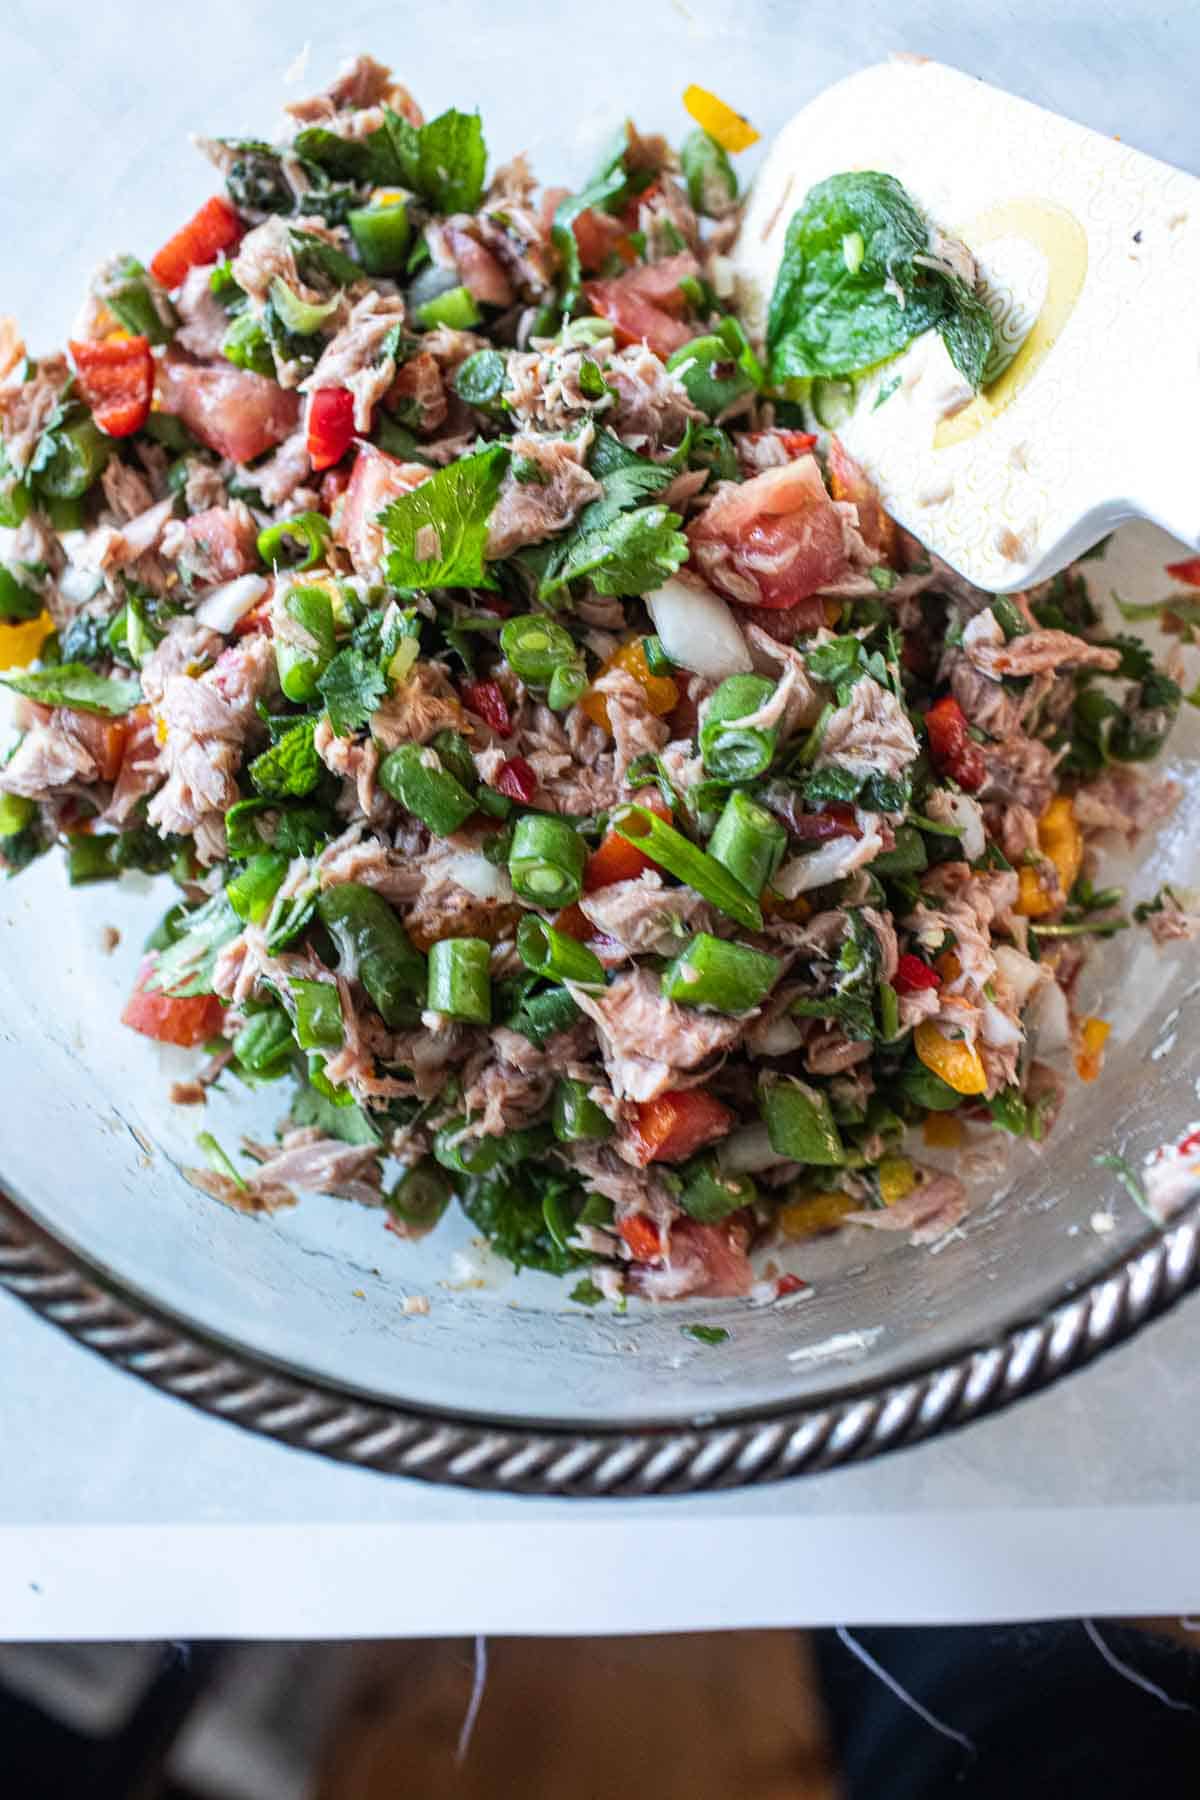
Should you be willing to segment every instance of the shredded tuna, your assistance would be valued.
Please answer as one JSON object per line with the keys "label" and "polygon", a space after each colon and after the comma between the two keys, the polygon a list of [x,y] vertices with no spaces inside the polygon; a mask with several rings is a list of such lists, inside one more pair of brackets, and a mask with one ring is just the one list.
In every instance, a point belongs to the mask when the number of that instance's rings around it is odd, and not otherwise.
{"label": "shredded tuna", "polygon": [[571,438],[549,438],[528,433],[518,433],[510,440],[512,459],[489,523],[486,556],[493,560],[507,557],[522,546],[542,541],[572,524],[584,506],[602,494],[601,484],[587,471],[586,462],[594,433],[587,427]]}
{"label": "shredded tuna", "polygon": [[449,728],[465,732],[471,731],[469,718],[444,670],[434,663],[418,662],[403,683],[399,684],[371,717],[370,726],[372,736],[385,752],[404,742],[427,743],[441,730]]}
{"label": "shredded tuna", "polygon": [[246,1146],[260,1164],[254,1185],[268,1184],[332,1195],[370,1206],[380,1205],[381,1171],[376,1148],[350,1145],[325,1137],[315,1127],[304,1127],[286,1133],[278,1150],[250,1143]]}
{"label": "shredded tuna", "polygon": [[599,932],[633,954],[674,955],[694,930],[712,930],[712,913],[706,902],[687,887],[665,888],[659,875],[647,870],[640,878],[613,883],[581,899],[580,910]]}
{"label": "shredded tuna", "polygon": [[355,303],[345,324],[327,345],[312,375],[300,384],[303,393],[329,387],[343,387],[352,393],[355,402],[354,429],[365,434],[371,430],[375,406],[389,390],[396,375],[395,354],[385,348],[389,334],[405,320],[404,304],[398,299],[371,290]]}
{"label": "shredded tuna", "polygon": [[833,764],[861,774],[882,773],[894,778],[903,773],[919,752],[916,737],[903,706],[893,693],[881,687],[872,677],[864,676],[853,686],[848,703],[834,712],[825,728],[817,761],[817,767]]}
{"label": "shredded tuna", "polygon": [[681,1007],[663,997],[656,976],[641,967],[634,972],[618,975],[602,995],[595,995],[574,984],[568,984],[577,1004],[596,1024],[612,1087],[617,1096],[645,1102],[672,1088],[687,1085],[677,1079],[679,1071],[691,1071],[733,1045],[756,1012],[730,1017]]}
{"label": "shredded tuna", "polygon": [[911,1242],[917,1244],[932,1242],[954,1229],[966,1215],[968,1204],[966,1191],[962,1183],[950,1175],[936,1174],[915,1188],[906,1197],[878,1210],[855,1211],[845,1215],[846,1222],[886,1231],[912,1231]]}
{"label": "shredded tuna", "polygon": [[605,381],[617,391],[612,424],[619,437],[632,449],[650,454],[679,445],[689,423],[703,420],[704,414],[692,403],[681,381],[645,346],[631,346],[612,355],[605,368]]}

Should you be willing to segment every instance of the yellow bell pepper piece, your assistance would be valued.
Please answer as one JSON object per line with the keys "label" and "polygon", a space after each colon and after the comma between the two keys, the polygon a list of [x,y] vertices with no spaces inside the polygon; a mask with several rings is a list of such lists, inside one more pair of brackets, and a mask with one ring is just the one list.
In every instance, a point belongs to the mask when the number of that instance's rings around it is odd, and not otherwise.
{"label": "yellow bell pepper piece", "polygon": [[46,639],[54,630],[53,620],[47,611],[43,611],[35,618],[0,625],[0,669],[25,667],[37,657]]}
{"label": "yellow bell pepper piece", "polygon": [[906,1197],[916,1185],[916,1170],[911,1160],[903,1156],[891,1156],[881,1160],[878,1166],[879,1191],[884,1204],[889,1206]]}
{"label": "yellow bell pepper piece", "polygon": [[812,904],[803,893],[788,900],[768,887],[763,893],[760,899],[760,905],[763,915],[800,923],[806,922],[813,912]]}
{"label": "yellow bell pepper piece", "polygon": [[930,1112],[925,1115],[922,1128],[924,1143],[931,1148],[955,1149],[962,1146],[965,1138],[965,1126],[955,1113]]}
{"label": "yellow bell pepper piece", "polygon": [[684,90],[683,103],[690,116],[728,153],[738,153],[758,142],[761,135],[748,121],[715,95],[695,84],[691,84]]}
{"label": "yellow bell pepper piece", "polygon": [[[646,662],[642,638],[634,638],[621,645],[600,671],[601,677],[613,669],[622,669],[633,677],[643,689],[648,710],[657,717],[672,712],[679,701],[679,689],[673,678],[652,674]],[[612,731],[606,696],[593,686],[583,697],[580,704],[587,717],[611,735]]]}
{"label": "yellow bell pepper piece", "polygon": [[[1084,851],[1083,835],[1076,821],[1070,796],[1058,795],[1049,804],[1038,823],[1038,840],[1043,856],[1054,866],[1063,896],[1068,895],[1080,873]],[[1037,868],[1026,865],[1019,870],[1019,895],[1015,910],[1025,917],[1038,918],[1056,910],[1060,902],[1047,892],[1039,879]]]}
{"label": "yellow bell pepper piece", "polygon": [[789,1203],[780,1209],[778,1220],[783,1235],[793,1241],[835,1229],[845,1214],[855,1209],[857,1202],[844,1192],[834,1190],[811,1193]]}
{"label": "yellow bell pepper piece", "polygon": [[1079,1046],[1075,1059],[1076,1071],[1082,1081],[1093,1082],[1099,1075],[1102,1065],[1104,1048],[1111,1031],[1110,1023],[1096,1016],[1087,1016],[1081,1022],[1079,1036]]}
{"label": "yellow bell pepper piece", "polygon": [[949,1038],[934,1020],[926,1020],[917,1025],[914,1034],[914,1044],[918,1056],[925,1066],[961,1095],[983,1094],[987,1087],[987,1077],[978,1052],[964,1040]]}

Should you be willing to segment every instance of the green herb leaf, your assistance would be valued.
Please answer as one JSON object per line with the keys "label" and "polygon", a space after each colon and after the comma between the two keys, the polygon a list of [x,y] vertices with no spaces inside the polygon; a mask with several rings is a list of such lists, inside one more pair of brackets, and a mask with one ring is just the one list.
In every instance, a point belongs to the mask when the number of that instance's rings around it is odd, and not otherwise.
{"label": "green herb leaf", "polygon": [[295,1126],[317,1126],[324,1135],[352,1145],[367,1147],[381,1144],[381,1135],[364,1110],[357,1105],[336,1105],[309,1084],[298,1090],[290,1112],[291,1121]]}
{"label": "green herb leaf", "polygon": [[510,453],[504,445],[498,444],[446,466],[411,492],[398,497],[380,514],[380,523],[391,549],[387,564],[388,580],[398,588],[495,588],[496,582],[484,561],[489,519],[497,498]]}
{"label": "green herb leaf", "polygon": [[366,724],[387,696],[387,682],[379,667],[359,650],[351,646],[339,651],[316,684],[325,702],[331,727],[338,737],[348,736]]}
{"label": "green herb leaf", "polygon": [[100,675],[83,663],[63,663],[46,669],[8,673],[0,677],[0,684],[46,706],[57,706],[103,716],[121,716],[130,711],[141,699],[141,684],[135,679],[108,678]]}
{"label": "green herb leaf", "polygon": [[474,212],[482,197],[486,167],[487,155],[480,117],[450,109],[420,128],[417,155],[416,184],[435,212],[442,214]]}
{"label": "green herb leaf", "polygon": [[700,1343],[710,1346],[716,1346],[728,1341],[731,1335],[727,1328],[695,1324],[680,1327],[682,1334]]}
{"label": "green herb leaf", "polygon": [[650,506],[619,514],[592,531],[581,526],[559,545],[560,553],[539,585],[539,598],[546,600],[576,579],[589,578],[599,595],[633,597],[656,589],[682,566],[688,555],[688,542],[680,528],[682,518],[662,506]]}
{"label": "green herb leaf", "polygon": [[585,1277],[577,1283],[568,1296],[569,1300],[580,1305],[591,1307],[601,1303],[604,1298],[603,1292],[589,1277]]}
{"label": "green herb leaf", "polygon": [[269,798],[299,797],[311,792],[318,782],[322,767],[314,746],[315,720],[310,717],[302,719],[287,729],[274,745],[254,759],[249,766],[250,779],[258,793]]}

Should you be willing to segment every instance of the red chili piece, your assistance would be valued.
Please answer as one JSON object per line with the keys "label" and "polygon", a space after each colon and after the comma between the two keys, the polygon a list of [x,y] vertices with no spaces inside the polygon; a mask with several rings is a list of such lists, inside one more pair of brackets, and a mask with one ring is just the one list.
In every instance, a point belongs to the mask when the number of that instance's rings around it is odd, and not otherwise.
{"label": "red chili piece", "polygon": [[796,1275],[791,1273],[778,1278],[776,1293],[776,1298],[782,1298],[806,1289],[809,1285]]}
{"label": "red chili piece", "polygon": [[512,722],[503,692],[495,681],[479,680],[462,683],[460,691],[464,704],[481,718],[501,737],[512,736]]}
{"label": "red chili piece", "polygon": [[507,760],[501,768],[495,782],[496,791],[514,800],[527,805],[531,803],[537,791],[537,776],[525,757],[517,756]]}
{"label": "red chili piece", "polygon": [[925,990],[937,990],[941,984],[941,979],[933,968],[914,954],[904,953],[899,958],[893,984],[897,993],[903,995]]}
{"label": "red chili piece", "polygon": [[958,701],[948,694],[935,703],[924,716],[932,757],[938,772],[953,779],[966,791],[974,792],[981,787],[986,775],[986,766],[980,749],[970,737],[966,718]]}
{"label": "red chili piece", "polygon": [[317,389],[310,397],[307,428],[307,449],[313,469],[319,471],[332,467],[346,453],[354,439],[354,398],[348,389],[337,387]]}

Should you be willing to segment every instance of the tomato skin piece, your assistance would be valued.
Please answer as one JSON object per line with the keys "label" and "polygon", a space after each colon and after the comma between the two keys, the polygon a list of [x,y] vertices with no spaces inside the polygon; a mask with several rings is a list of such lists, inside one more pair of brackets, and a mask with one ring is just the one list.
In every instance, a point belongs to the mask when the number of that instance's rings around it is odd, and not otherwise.
{"label": "tomato skin piece", "polygon": [[348,389],[341,387],[320,388],[310,396],[307,429],[307,448],[313,471],[320,472],[339,462],[351,445],[355,436],[354,417],[354,397]]}
{"label": "tomato skin piece", "polygon": [[464,705],[483,720],[498,735],[505,738],[512,735],[513,726],[507,703],[497,682],[484,680],[472,680],[460,683],[460,692]]}
{"label": "tomato skin piece", "polygon": [[966,791],[975,792],[982,786],[986,776],[986,766],[981,751],[970,737],[965,715],[957,700],[948,694],[936,702],[924,716],[932,758],[938,771],[956,781]]}
{"label": "tomato skin piece", "polygon": [[91,411],[96,424],[108,436],[118,438],[133,435],[144,425],[150,413],[154,383],[154,362],[148,339],[144,336],[130,336],[95,342],[70,341],[69,347],[82,395]]}
{"label": "tomato skin piece", "polygon": [[581,266],[585,273],[593,273],[602,268],[608,257],[615,250],[620,253],[620,246],[625,237],[626,229],[621,220],[590,208],[578,214],[571,225],[579,254]]}
{"label": "tomato skin piece", "polygon": [[905,995],[924,990],[935,990],[941,987],[941,979],[936,970],[913,953],[905,952],[899,958],[892,984],[898,994]]}
{"label": "tomato skin piece", "polygon": [[[698,334],[694,327],[673,316],[660,300],[652,299],[638,288],[638,278],[646,274],[646,269],[636,268],[617,278],[589,281],[584,284],[584,293],[592,310],[610,322],[618,347],[624,347],[645,342],[654,353],[664,360]],[[660,283],[655,292],[661,291],[669,298],[671,291]]]}
{"label": "tomato skin piece", "polygon": [[133,991],[120,1018],[124,1025],[156,1041],[184,1048],[194,1048],[216,1034],[220,1026],[224,1010],[221,1001],[214,995],[179,997],[148,990],[146,984],[155,968],[155,958],[149,957],[143,964]]}
{"label": "tomato skin piece", "polygon": [[517,756],[507,760],[500,769],[495,782],[496,791],[522,804],[530,804],[536,794],[538,783],[536,773],[525,758]]}
{"label": "tomato skin piece", "polygon": [[636,1259],[644,1262],[660,1259],[662,1254],[659,1231],[644,1214],[632,1213],[618,1223],[618,1231]]}
{"label": "tomato skin piece", "polygon": [[1174,579],[1181,581],[1188,585],[1200,587],[1200,557],[1194,557],[1170,564],[1165,565],[1165,572]]}
{"label": "tomato skin piece", "polygon": [[295,430],[300,414],[300,398],[268,378],[239,369],[230,364],[207,366],[168,359],[161,370],[163,411],[179,417],[207,448],[242,465],[280,443]]}
{"label": "tomato skin piece", "polygon": [[734,1113],[700,1088],[667,1091],[651,1101],[639,1103],[634,1131],[640,1161],[643,1165],[656,1161],[673,1162],[685,1160],[706,1145],[728,1134],[734,1123]]}
{"label": "tomato skin piece", "polygon": [[178,288],[191,268],[213,262],[221,252],[230,248],[240,240],[244,229],[238,213],[224,196],[216,195],[205,202],[191,219],[162,246],[149,264],[152,275],[169,291]]}

